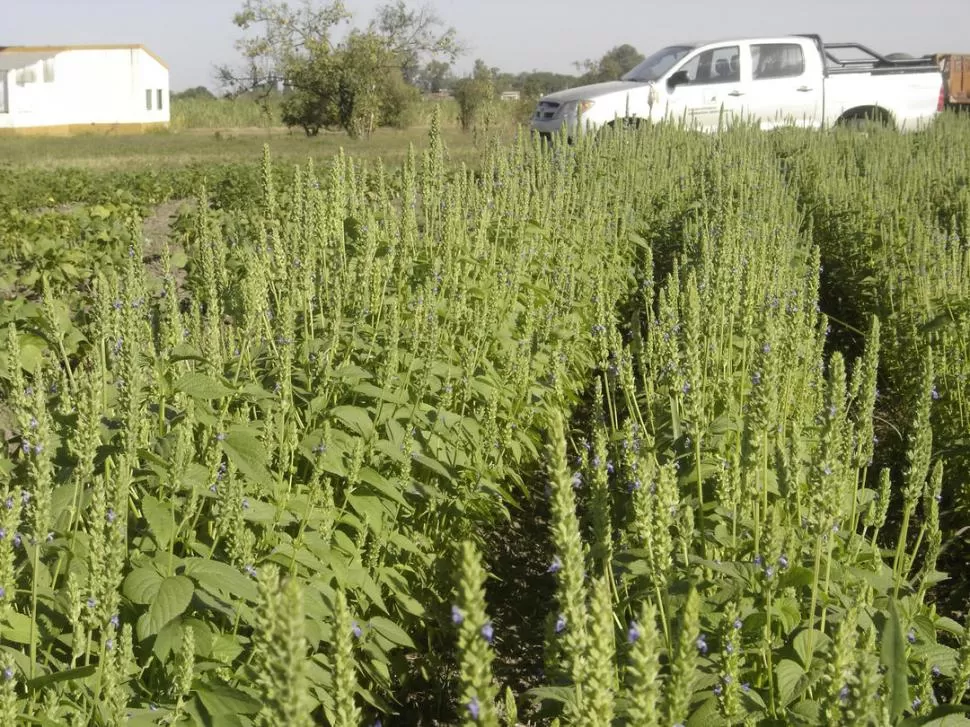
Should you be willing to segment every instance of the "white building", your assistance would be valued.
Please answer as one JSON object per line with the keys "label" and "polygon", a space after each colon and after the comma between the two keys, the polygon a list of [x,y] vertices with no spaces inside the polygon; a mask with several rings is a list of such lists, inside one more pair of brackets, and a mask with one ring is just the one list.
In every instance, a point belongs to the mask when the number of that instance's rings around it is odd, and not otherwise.
{"label": "white building", "polygon": [[0,46],[0,134],[72,133],[88,130],[111,131],[139,131],[168,124],[170,120],[169,99],[169,71],[163,61],[141,45],[100,45],[93,46]]}

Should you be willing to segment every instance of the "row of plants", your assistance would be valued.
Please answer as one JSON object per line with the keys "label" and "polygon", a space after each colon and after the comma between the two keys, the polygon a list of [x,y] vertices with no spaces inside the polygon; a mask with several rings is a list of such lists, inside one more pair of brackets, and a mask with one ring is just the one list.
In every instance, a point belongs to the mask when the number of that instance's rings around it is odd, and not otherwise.
{"label": "row of plants", "polygon": [[[934,450],[948,465],[943,485],[945,533],[948,567],[957,568],[967,557],[966,539],[959,537],[970,509],[965,474],[970,463],[970,198],[968,129],[961,119],[946,117],[925,135],[903,136],[876,133],[863,148],[848,137],[819,149],[796,151],[786,160],[787,177],[796,185],[824,267],[822,301],[835,318],[841,342],[855,349],[872,315],[882,321],[884,340],[881,370],[878,436],[882,438],[880,460],[884,463],[900,461],[912,429],[908,418],[923,394],[921,379],[913,373],[917,361],[932,367],[934,404],[931,425]],[[961,579],[945,590],[950,608],[963,609],[970,595],[969,584]]]}

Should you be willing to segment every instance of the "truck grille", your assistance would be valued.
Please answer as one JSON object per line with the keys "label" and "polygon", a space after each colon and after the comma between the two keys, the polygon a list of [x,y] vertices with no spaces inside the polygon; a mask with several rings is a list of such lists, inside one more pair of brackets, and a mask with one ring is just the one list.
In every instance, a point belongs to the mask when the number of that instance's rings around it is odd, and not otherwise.
{"label": "truck grille", "polygon": [[550,101],[539,101],[535,114],[535,118],[543,120],[546,120],[554,118],[560,107],[561,103]]}

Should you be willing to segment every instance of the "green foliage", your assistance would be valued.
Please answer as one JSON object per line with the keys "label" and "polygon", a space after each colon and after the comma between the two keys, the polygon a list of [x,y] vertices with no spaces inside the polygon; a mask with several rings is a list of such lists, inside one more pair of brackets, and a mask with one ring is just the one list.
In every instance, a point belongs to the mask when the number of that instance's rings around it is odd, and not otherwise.
{"label": "green foliage", "polygon": [[631,70],[645,58],[633,45],[623,44],[608,50],[598,61],[586,60],[576,65],[583,73],[579,81],[580,85],[599,83],[619,80],[623,74]]}
{"label": "green foliage", "polygon": [[459,122],[463,130],[469,130],[477,123],[485,119],[496,99],[497,92],[494,81],[492,70],[487,67],[481,59],[477,59],[471,76],[461,79],[454,84],[453,94],[459,108]]}
{"label": "green foliage", "polygon": [[[526,140],[488,145],[477,171],[450,163],[434,116],[426,148],[395,172],[339,154],[329,165],[283,168],[266,153],[261,164],[99,178],[84,174],[10,178],[0,194],[9,209],[0,223],[6,279],[0,403],[0,715],[12,723],[137,724],[235,725],[400,722],[614,724],[911,724],[964,719],[970,647],[958,594],[966,579],[952,559],[966,518],[964,453],[967,350],[959,312],[968,309],[967,208],[958,176],[970,174],[968,127],[948,122],[922,136],[861,137],[742,129],[703,137],[666,125],[588,138],[552,151]],[[197,202],[178,214],[170,240],[147,244],[139,226],[148,209],[191,185]],[[530,561],[512,605],[495,601],[499,578],[518,579],[505,557]],[[509,551],[484,552],[481,543],[498,533]],[[523,649],[530,628],[543,633],[539,650]],[[894,179],[898,214],[881,187]],[[886,219],[869,217],[866,202],[875,200]],[[510,662],[528,673],[525,683],[510,676]]]}
{"label": "green foliage", "polygon": [[244,30],[259,29],[256,36],[243,39],[237,45],[246,62],[242,72],[225,67],[220,70],[223,83],[238,92],[257,88],[284,89],[281,120],[287,127],[299,127],[312,137],[327,128],[341,128],[353,138],[368,136],[377,126],[405,126],[410,111],[421,95],[414,84],[424,56],[444,55],[453,60],[461,48],[453,27],[438,33],[442,20],[427,7],[414,11],[402,0],[379,7],[376,16],[367,29],[353,28],[341,42],[333,43],[330,38],[334,29],[352,17],[341,2],[332,2],[320,7],[309,1],[299,10],[271,0],[246,0],[242,11],[235,16],[235,24]]}

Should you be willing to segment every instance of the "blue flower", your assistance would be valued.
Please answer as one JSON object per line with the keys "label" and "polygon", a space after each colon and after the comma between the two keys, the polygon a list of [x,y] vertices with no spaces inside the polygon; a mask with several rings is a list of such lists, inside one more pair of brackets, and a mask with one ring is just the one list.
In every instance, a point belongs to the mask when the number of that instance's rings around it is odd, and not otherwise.
{"label": "blue flower", "polygon": [[14,671],[12,667],[8,666],[3,670],[3,675],[5,680],[8,681],[12,680],[14,676]]}
{"label": "blue flower", "polygon": [[917,639],[915,632],[912,630],[910,630],[907,635],[907,639],[912,645],[912,643],[916,643]]}
{"label": "blue flower", "polygon": [[452,605],[451,610],[451,616],[453,624],[458,625],[462,623],[464,619],[463,615],[461,611],[457,605]]}
{"label": "blue flower", "polygon": [[466,706],[468,712],[471,718],[476,721],[478,720],[480,712],[480,705],[477,697],[473,697],[470,701]]}
{"label": "blue flower", "polygon": [[630,643],[634,643],[639,639],[640,633],[638,625],[636,622],[631,622],[627,634],[629,644]]}
{"label": "blue flower", "polygon": [[492,625],[489,623],[487,623],[482,626],[480,631],[483,637],[488,643],[492,643],[494,630]]}
{"label": "blue flower", "polygon": [[560,571],[562,567],[562,562],[558,555],[553,557],[553,559],[550,565],[547,570],[548,573],[556,573]]}
{"label": "blue flower", "polygon": [[701,654],[706,654],[708,650],[708,646],[706,642],[706,638],[704,634],[702,634],[696,639],[695,643],[698,650]]}
{"label": "blue flower", "polygon": [[352,621],[352,631],[355,637],[359,639],[362,635],[362,631],[360,627],[356,621]]}
{"label": "blue flower", "polygon": [[562,632],[566,628],[567,622],[566,615],[560,614],[557,619],[555,626],[555,631],[557,634]]}

